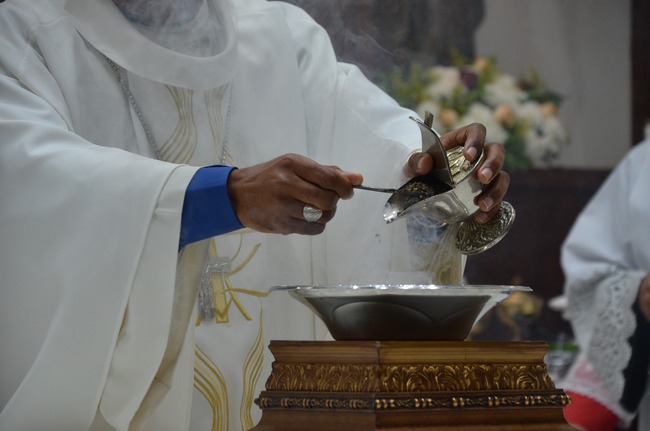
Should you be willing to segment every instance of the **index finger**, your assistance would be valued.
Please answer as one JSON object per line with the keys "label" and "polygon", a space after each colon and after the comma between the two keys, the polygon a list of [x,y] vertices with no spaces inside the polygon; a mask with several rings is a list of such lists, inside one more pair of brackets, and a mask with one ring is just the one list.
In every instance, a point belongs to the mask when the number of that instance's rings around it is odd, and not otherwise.
{"label": "index finger", "polygon": [[501,169],[505,160],[505,147],[501,144],[492,142],[484,146],[484,158],[478,169],[478,177],[480,182],[484,184],[490,183]]}
{"label": "index finger", "polygon": [[475,160],[476,158],[482,151],[485,143],[487,131],[484,125],[477,123],[474,123],[454,130],[443,135],[441,139],[444,145],[447,150],[456,146],[460,145],[464,147],[464,155],[470,162]]}
{"label": "index finger", "polygon": [[349,197],[353,194],[353,184],[360,184],[362,180],[361,174],[348,173],[335,166],[328,166],[322,165],[307,158],[307,162],[298,166],[295,170],[295,174],[307,181],[321,188],[335,192],[341,198],[345,199]]}

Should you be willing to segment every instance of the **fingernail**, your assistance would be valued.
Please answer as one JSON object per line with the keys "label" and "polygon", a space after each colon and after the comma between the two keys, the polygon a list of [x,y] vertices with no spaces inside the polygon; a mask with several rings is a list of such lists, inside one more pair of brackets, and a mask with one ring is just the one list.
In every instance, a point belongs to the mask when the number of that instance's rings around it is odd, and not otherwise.
{"label": "fingernail", "polygon": [[424,158],[423,160],[422,156],[418,161],[417,165],[417,169],[419,170],[423,169]]}
{"label": "fingernail", "polygon": [[481,175],[484,177],[485,181],[489,181],[492,177],[493,175],[493,171],[491,168],[487,167],[481,170]]}
{"label": "fingernail", "polygon": [[481,199],[479,206],[480,206],[481,210],[486,211],[487,211],[491,208],[494,203],[493,199],[489,197],[484,197],[486,198]]}
{"label": "fingernail", "polygon": [[467,152],[473,161],[474,160],[478,152],[478,150],[474,147],[470,147],[467,151]]}

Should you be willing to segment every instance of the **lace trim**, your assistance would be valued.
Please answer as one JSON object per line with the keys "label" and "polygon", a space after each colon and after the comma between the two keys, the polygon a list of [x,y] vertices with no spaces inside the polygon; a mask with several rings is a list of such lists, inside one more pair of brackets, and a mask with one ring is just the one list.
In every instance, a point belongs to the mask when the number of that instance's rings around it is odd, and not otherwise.
{"label": "lace trim", "polygon": [[[623,373],[631,357],[631,347],[628,341],[636,329],[636,320],[632,308],[638,293],[638,287],[643,275],[635,272],[623,271],[615,267],[611,267],[586,281],[570,284],[566,288],[569,304],[565,315],[572,320],[580,346],[591,367],[602,383],[602,392],[609,394],[608,400],[597,399],[598,402],[607,401],[606,406],[617,405],[622,395],[625,383]],[[589,373],[573,375],[572,384],[580,386],[580,379],[587,377]],[[589,392],[593,387],[583,394],[593,397]]]}
{"label": "lace trim", "polygon": [[613,398],[609,389],[587,360],[584,354],[580,354],[577,358],[569,372],[563,381],[562,386],[564,390],[576,393],[596,401],[615,414],[619,418],[619,422],[623,427],[628,427],[636,415],[629,412],[621,407],[619,403]]}

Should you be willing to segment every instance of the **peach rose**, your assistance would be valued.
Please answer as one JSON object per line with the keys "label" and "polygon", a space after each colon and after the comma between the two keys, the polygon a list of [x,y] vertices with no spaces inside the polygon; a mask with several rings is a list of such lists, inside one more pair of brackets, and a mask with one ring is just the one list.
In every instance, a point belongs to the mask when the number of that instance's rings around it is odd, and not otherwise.
{"label": "peach rose", "polygon": [[438,119],[441,124],[445,127],[450,128],[457,124],[459,117],[457,110],[445,108],[440,111],[438,115]]}
{"label": "peach rose", "polygon": [[540,110],[544,118],[550,118],[555,117],[559,114],[558,113],[556,105],[550,102],[547,102],[540,105]]}
{"label": "peach rose", "polygon": [[479,57],[477,58],[476,58],[472,66],[472,67],[477,73],[481,73],[490,64],[490,60],[484,57]]}
{"label": "peach rose", "polygon": [[512,126],[515,122],[516,118],[515,111],[508,105],[503,104],[496,107],[494,112],[494,116],[496,121],[503,125],[508,126]]}

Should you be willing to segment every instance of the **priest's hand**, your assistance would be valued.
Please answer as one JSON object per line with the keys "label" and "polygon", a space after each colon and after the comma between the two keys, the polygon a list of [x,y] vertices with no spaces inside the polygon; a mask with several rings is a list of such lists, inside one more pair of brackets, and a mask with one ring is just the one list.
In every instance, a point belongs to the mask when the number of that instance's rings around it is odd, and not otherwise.
{"label": "priest's hand", "polygon": [[638,302],[639,308],[641,312],[647,321],[650,322],[650,274],[643,279],[639,288],[638,298]]}
{"label": "priest's hand", "polygon": [[246,168],[236,169],[231,172],[228,182],[228,190],[234,211],[242,225],[261,232],[287,234],[295,233],[313,235],[323,232],[326,224],[334,217],[339,199],[350,199],[353,195],[353,185],[361,184],[363,179],[360,174],[345,172],[337,167],[321,165],[306,157],[294,154],[287,154],[261,164]]}
{"label": "priest's hand", "polygon": [[[510,183],[510,177],[506,172],[501,171],[505,158],[505,150],[502,144],[496,143],[486,143],[486,129],[482,124],[475,123],[452,131],[440,137],[446,150],[459,145],[464,146],[464,155],[470,162],[474,161],[483,150],[484,158],[477,170],[477,177],[484,186],[483,190],[477,198],[477,203],[480,209],[475,215],[477,223],[485,223],[497,213]],[[429,154],[420,152],[411,156],[405,168],[405,174],[409,177],[427,174],[433,169],[433,158]]]}

